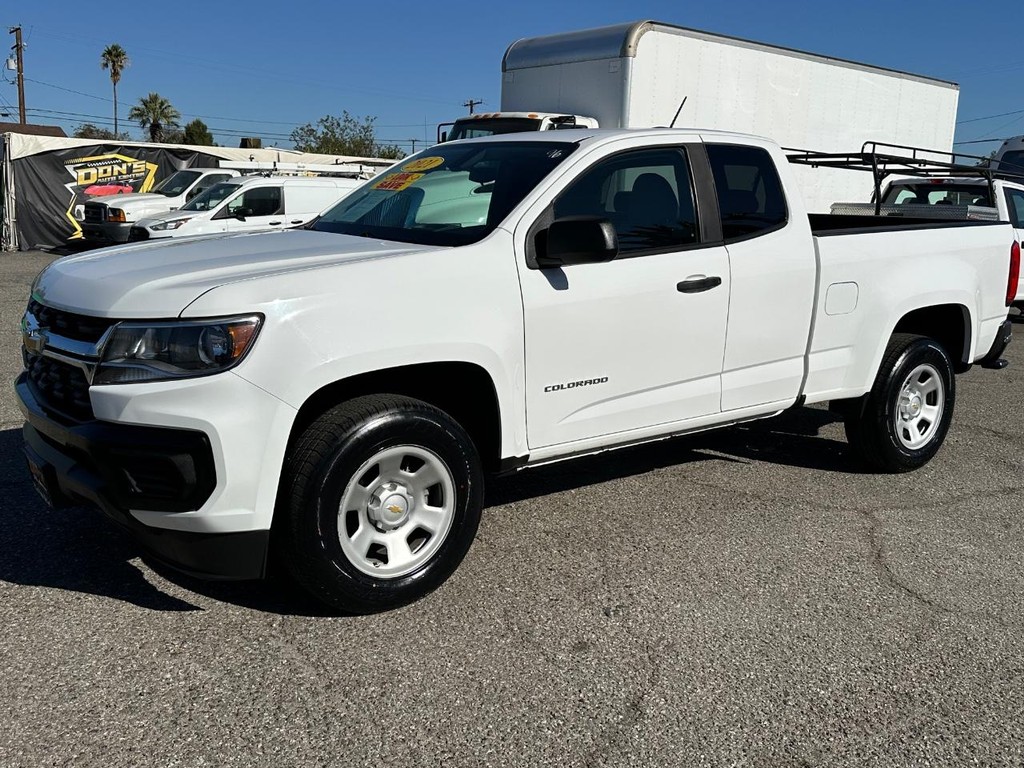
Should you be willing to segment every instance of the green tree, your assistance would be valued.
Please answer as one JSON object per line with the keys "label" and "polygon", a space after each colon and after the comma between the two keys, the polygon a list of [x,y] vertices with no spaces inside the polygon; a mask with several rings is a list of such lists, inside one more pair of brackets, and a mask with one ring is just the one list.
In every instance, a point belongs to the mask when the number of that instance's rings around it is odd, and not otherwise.
{"label": "green tree", "polygon": [[73,137],[111,141],[120,141],[129,140],[128,133],[122,133],[116,134],[108,129],[99,127],[90,123],[83,123],[76,128],[73,133]]}
{"label": "green tree", "polygon": [[213,136],[210,132],[206,124],[199,118],[195,118],[184,126],[184,144],[203,146],[214,146]]}
{"label": "green tree", "polygon": [[165,128],[177,128],[180,114],[167,99],[152,91],[145,97],[141,98],[137,104],[131,108],[128,116],[130,120],[137,121],[142,129],[149,131],[151,141],[155,143],[162,141]]}
{"label": "green tree", "polygon": [[111,80],[113,88],[114,118],[114,134],[118,134],[118,120],[117,89],[123,70],[130,64],[130,60],[125,50],[118,44],[114,43],[106,47],[101,54],[100,66],[104,71],[109,70]]}
{"label": "green tree", "polygon": [[293,130],[290,137],[295,149],[303,152],[364,157],[385,157],[399,159],[405,155],[396,145],[380,145],[376,139],[374,125],[375,117],[356,118],[344,110],[341,116],[326,115],[318,120],[316,124],[308,123]]}

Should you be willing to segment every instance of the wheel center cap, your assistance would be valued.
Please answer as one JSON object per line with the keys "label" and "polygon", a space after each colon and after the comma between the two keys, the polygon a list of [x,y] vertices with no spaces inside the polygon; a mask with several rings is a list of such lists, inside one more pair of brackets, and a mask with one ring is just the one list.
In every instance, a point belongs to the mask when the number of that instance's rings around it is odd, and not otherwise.
{"label": "wheel center cap", "polygon": [[367,514],[370,520],[378,529],[386,531],[401,527],[408,519],[412,504],[407,489],[397,483],[389,482],[383,484],[372,493],[367,505]]}

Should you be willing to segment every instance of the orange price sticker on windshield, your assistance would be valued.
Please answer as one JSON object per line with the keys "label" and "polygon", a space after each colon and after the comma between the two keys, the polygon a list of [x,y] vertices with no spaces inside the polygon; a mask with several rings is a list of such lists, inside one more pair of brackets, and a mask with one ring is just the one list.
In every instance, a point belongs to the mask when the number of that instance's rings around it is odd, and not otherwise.
{"label": "orange price sticker on windshield", "polygon": [[397,173],[390,174],[372,185],[373,189],[393,191],[400,191],[405,189],[425,174],[420,173]]}
{"label": "orange price sticker on windshield", "polygon": [[402,171],[411,172],[416,172],[427,171],[437,167],[444,163],[444,158],[437,156],[431,156],[418,159],[402,166]]}

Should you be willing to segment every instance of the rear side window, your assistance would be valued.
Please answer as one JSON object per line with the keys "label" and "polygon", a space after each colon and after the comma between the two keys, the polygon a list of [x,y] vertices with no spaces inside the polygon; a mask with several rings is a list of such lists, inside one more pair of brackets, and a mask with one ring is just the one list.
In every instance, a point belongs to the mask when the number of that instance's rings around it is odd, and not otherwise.
{"label": "rear side window", "polygon": [[1010,222],[1017,228],[1024,228],[1024,191],[1010,189],[1006,189],[1006,195]]}
{"label": "rear side window", "polygon": [[729,242],[761,235],[784,226],[788,219],[786,202],[779,177],[769,153],[762,148],[725,144],[708,144],[706,148],[714,178],[725,242]]}

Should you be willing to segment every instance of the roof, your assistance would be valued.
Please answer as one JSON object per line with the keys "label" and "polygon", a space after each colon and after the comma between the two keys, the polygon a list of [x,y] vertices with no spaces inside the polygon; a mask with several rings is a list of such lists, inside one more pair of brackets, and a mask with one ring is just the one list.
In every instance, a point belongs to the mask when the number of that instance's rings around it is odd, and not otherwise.
{"label": "roof", "polygon": [[710,138],[739,138],[745,140],[775,142],[768,137],[714,129],[654,127],[650,128],[616,129],[566,129],[509,133],[459,140],[447,143],[442,146],[467,142],[510,142],[577,143],[590,139],[600,142],[609,141],[627,136],[644,136],[681,138],[685,137]]}
{"label": "roof", "polygon": [[641,20],[627,23],[517,40],[508,47],[502,61],[502,72],[526,68],[604,59],[635,58],[642,37],[648,32],[655,31],[693,39],[708,41],[872,72],[884,72],[905,79],[909,79],[958,90],[959,86],[953,82],[810,52],[649,20]]}
{"label": "roof", "polygon": [[68,136],[60,126],[52,126],[46,125],[0,122],[0,134],[5,133],[13,133],[25,135],[65,138]]}

